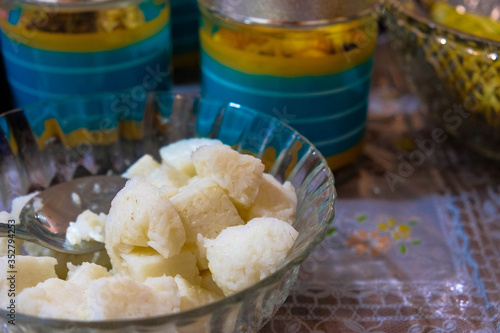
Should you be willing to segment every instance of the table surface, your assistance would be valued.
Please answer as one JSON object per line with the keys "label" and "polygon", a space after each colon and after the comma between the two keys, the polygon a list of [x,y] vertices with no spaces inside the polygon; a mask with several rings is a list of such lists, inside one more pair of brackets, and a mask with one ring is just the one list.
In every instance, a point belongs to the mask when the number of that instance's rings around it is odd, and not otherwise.
{"label": "table surface", "polygon": [[442,137],[439,144],[433,138],[433,131],[440,130],[438,125],[429,122],[425,112],[414,95],[409,92],[389,49],[386,37],[381,36],[376,55],[365,150],[356,176],[338,186],[335,223],[336,232],[326,238],[302,265],[298,280],[285,303],[261,332],[312,332],[316,333],[333,332],[380,333],[385,332],[432,333],[467,332],[500,333],[500,164],[487,160],[464,148],[451,137]]}
{"label": "table surface", "polygon": [[[364,153],[355,176],[337,186],[338,196],[335,221],[336,232],[326,238],[301,266],[298,280],[284,304],[261,331],[261,333],[460,333],[500,333],[500,163],[488,160],[465,148],[453,138],[441,134],[436,142],[435,132],[441,133],[439,126],[429,121],[425,109],[409,90],[390,49],[388,37],[381,34],[376,51]],[[196,92],[198,85],[186,85],[173,88],[178,92]]]}

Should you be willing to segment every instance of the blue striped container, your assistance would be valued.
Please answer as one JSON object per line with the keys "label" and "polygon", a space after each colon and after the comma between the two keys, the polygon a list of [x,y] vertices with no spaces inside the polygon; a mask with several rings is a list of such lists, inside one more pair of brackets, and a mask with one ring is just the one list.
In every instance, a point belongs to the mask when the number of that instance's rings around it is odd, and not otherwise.
{"label": "blue striped container", "polygon": [[[169,89],[171,80],[169,71],[171,51],[170,22],[170,9],[167,1],[145,0],[136,5],[129,5],[113,12],[109,9],[95,9],[95,15],[112,15],[121,9],[125,15],[136,15],[136,22],[115,29],[111,28],[89,32],[50,32],[50,20],[33,28],[34,17],[45,11],[49,17],[55,18],[59,15],[68,15],[64,6],[49,8],[26,6],[21,1],[7,11],[3,10],[0,20],[2,31],[2,51],[5,63],[7,77],[11,88],[15,107],[22,107],[46,100],[50,100],[72,95],[123,90],[131,104],[149,91]],[[124,1],[115,4],[123,6]]]}
{"label": "blue striped container", "polygon": [[366,120],[374,48],[376,40],[376,32],[373,28],[374,17],[312,29],[270,27],[254,24],[242,24],[215,17],[202,9],[202,24],[200,29],[201,43],[202,95],[229,100],[275,116],[292,126],[313,143],[327,159],[332,169],[338,169],[356,161],[362,151]]}

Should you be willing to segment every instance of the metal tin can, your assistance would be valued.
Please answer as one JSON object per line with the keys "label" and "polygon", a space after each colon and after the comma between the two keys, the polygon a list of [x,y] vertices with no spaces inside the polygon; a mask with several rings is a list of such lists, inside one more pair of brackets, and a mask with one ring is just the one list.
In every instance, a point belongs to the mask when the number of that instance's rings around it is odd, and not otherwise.
{"label": "metal tin can", "polygon": [[1,42],[7,77],[12,93],[15,107],[20,107],[46,100],[56,99],[70,95],[114,91],[127,90],[131,100],[146,92],[154,90],[164,90],[170,88],[170,60],[171,54],[170,21],[170,8],[168,0],[16,0],[1,4],[0,11]]}
{"label": "metal tin can", "polygon": [[286,122],[312,141],[325,156],[333,169],[339,169],[355,162],[362,152],[372,65],[377,33],[378,3],[374,0],[333,1],[329,0],[300,1],[268,0],[254,2],[238,0],[198,0],[202,14],[200,30],[202,79],[202,94],[225,99],[251,107],[275,116]]}

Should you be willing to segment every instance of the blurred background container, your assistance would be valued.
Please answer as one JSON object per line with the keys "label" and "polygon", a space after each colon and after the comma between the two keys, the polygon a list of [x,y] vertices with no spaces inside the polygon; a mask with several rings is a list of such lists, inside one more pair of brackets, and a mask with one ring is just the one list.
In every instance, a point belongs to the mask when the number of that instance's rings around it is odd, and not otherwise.
{"label": "blurred background container", "polygon": [[172,23],[173,65],[173,77],[174,83],[189,83],[198,82],[199,78],[199,35],[198,31],[199,21],[199,13],[197,0],[171,0]]}
{"label": "blurred background container", "polygon": [[146,93],[153,90],[164,90],[170,88],[170,63],[171,49],[170,26],[170,8],[167,0],[144,0],[140,1],[128,0],[53,1],[45,0],[18,0],[0,3],[0,26],[2,30],[2,49],[7,77],[12,93],[14,107],[20,107],[46,100],[56,99],[69,95],[122,90],[128,90],[126,99],[132,103]]}
{"label": "blurred background container", "polygon": [[294,127],[317,147],[327,159],[330,167],[336,170],[347,167],[356,162],[362,151],[373,57],[377,34],[377,1],[364,0],[340,1],[291,2],[276,0],[256,2],[225,0],[200,0],[201,20],[200,30],[202,79],[202,94],[246,105],[274,116]]}
{"label": "blurred background container", "polygon": [[467,1],[463,0],[438,1],[420,0],[388,0],[386,13],[387,23],[391,36],[393,49],[398,57],[410,86],[427,108],[430,116],[438,126],[457,138],[465,145],[488,157],[500,160],[500,58],[500,3],[496,0]]}

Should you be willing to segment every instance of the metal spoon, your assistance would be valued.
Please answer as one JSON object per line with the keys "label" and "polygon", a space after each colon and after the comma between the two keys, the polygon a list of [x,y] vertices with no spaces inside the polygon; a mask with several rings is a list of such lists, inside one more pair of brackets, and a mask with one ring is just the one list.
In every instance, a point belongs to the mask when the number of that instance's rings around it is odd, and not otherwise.
{"label": "metal spoon", "polygon": [[[124,187],[127,179],[118,176],[88,176],[55,185],[41,192],[30,200],[24,207],[20,214],[20,224],[12,225],[0,223],[0,237],[13,235],[17,238],[36,243],[56,251],[74,254],[80,254],[98,251],[104,249],[104,244],[96,241],[83,241],[79,244],[73,245],[66,240],[66,231],[71,221],[76,221],[77,216],[85,210],[88,209],[97,214],[101,212],[108,214],[113,197]],[[34,208],[34,200],[42,200],[43,207],[37,212]]]}

